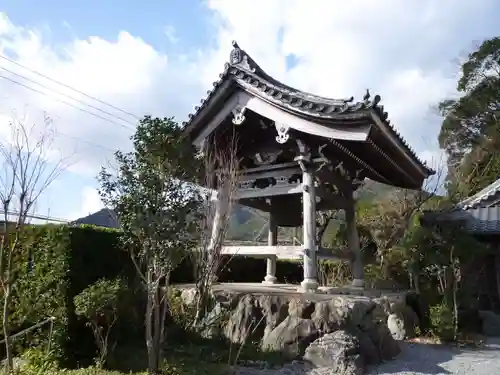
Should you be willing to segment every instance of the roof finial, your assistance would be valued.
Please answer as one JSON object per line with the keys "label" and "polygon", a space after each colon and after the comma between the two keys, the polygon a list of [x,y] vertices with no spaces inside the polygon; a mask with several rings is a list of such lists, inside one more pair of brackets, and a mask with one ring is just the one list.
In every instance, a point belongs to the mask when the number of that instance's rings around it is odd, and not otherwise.
{"label": "roof finial", "polygon": [[229,61],[231,65],[235,65],[241,63],[243,59],[243,54],[241,49],[235,40],[233,40],[232,43],[233,49],[230,54],[230,58]]}
{"label": "roof finial", "polygon": [[368,87],[366,90],[366,93],[363,98],[364,101],[368,101],[369,100],[371,96]]}

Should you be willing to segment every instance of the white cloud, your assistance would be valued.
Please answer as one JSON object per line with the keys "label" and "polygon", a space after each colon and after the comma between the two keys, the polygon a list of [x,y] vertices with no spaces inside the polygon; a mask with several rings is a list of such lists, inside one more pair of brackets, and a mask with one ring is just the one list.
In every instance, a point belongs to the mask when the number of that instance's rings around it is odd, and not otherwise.
{"label": "white cloud", "polygon": [[[55,147],[61,149],[65,155],[73,155],[78,161],[70,170],[94,176],[100,167],[112,158],[112,152],[118,148],[127,147],[137,119],[145,114],[160,116],[176,115],[181,116],[187,114],[194,96],[188,92],[201,92],[199,83],[194,74],[179,74],[188,71],[192,65],[158,52],[139,37],[135,37],[124,31],[120,32],[116,41],[111,42],[98,37],[90,37],[86,40],[74,39],[70,44],[54,46],[44,40],[41,32],[14,26],[8,18],[0,13],[0,54],[13,58],[16,62],[117,107],[136,115],[132,116],[102,104],[21,67],[5,59],[0,59],[0,75],[45,93],[45,96],[4,79],[0,79],[0,113],[5,116],[13,110],[28,107],[29,115],[40,123],[44,111],[50,116],[59,134]],[[122,126],[101,119],[62,103],[61,100],[102,117],[109,118]],[[113,114],[112,116],[70,99],[67,95]],[[187,96],[179,96],[179,87],[183,88]],[[32,81],[25,80],[17,75],[21,75]]]}
{"label": "white cloud", "polygon": [[[175,116],[183,120],[216,79],[229,55],[231,39],[235,39],[267,72],[289,85],[325,96],[336,97],[362,96],[366,88],[380,95],[392,122],[424,159],[438,153],[436,139],[441,122],[430,110],[432,105],[454,92],[458,67],[451,61],[471,47],[471,41],[498,34],[500,30],[494,16],[497,2],[493,0],[443,0],[438,2],[431,0],[381,0],[376,2],[353,0],[349,2],[285,0],[268,1],[258,0],[209,0],[205,3],[212,11],[214,29],[215,47],[200,47],[191,54],[179,56],[163,54],[140,38],[125,31],[120,32],[114,42],[95,37],[76,39],[65,45],[54,45],[48,42],[41,31],[14,26],[8,18],[0,13],[0,53],[12,57],[18,62],[136,115]],[[27,105],[32,116],[46,112],[52,117],[59,133],[57,147],[67,154],[75,152],[79,162],[72,170],[94,176],[99,167],[112,158],[112,150],[129,146],[128,137],[132,131],[104,121],[0,78],[0,115]],[[56,90],[97,106],[135,123],[135,118],[96,102],[1,59],[0,66],[16,72]],[[0,74],[48,93],[52,97],[71,102],[68,98],[33,84],[0,69]],[[286,60],[291,54],[297,63],[288,71]],[[164,32],[167,37],[182,38],[167,27]],[[88,107],[82,107],[103,116],[107,116]]]}
{"label": "white cloud", "polygon": [[98,190],[92,187],[86,186],[82,189],[81,200],[81,204],[80,211],[75,212],[67,217],[69,219],[74,220],[88,215],[96,212],[105,207],[100,197]]}
{"label": "white cloud", "polygon": [[[318,0],[304,1],[294,0],[267,2],[218,0],[211,0],[207,2],[220,20],[221,26],[218,33],[218,50],[212,53],[212,65],[205,70],[205,82],[209,81],[226,56],[230,39],[236,39],[242,48],[252,55],[259,65],[277,78],[294,87],[326,96],[343,98],[353,96],[361,98],[366,88],[370,88],[372,94],[380,94],[392,124],[430,165],[442,170],[434,156],[440,154],[437,138],[441,122],[435,111],[435,105],[441,100],[454,94],[459,67],[456,63],[457,57],[472,47],[472,41],[497,35],[500,29],[493,16],[499,5],[492,0],[481,0],[477,2],[448,0],[437,2],[431,0],[417,1],[386,0],[374,2],[356,0],[345,3]],[[285,58],[292,54],[296,63],[288,72],[285,66]]]}

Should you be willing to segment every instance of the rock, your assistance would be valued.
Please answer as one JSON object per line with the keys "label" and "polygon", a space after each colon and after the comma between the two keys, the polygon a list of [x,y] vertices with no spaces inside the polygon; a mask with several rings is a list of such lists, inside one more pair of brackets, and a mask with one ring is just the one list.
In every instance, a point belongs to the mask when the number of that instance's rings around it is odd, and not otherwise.
{"label": "rock", "polygon": [[262,341],[264,341],[269,334],[282,322],[284,321],[289,313],[289,304],[285,303],[280,297],[276,296],[260,296],[258,302],[262,309],[262,313],[264,317],[265,321],[265,326]]}
{"label": "rock", "polygon": [[[346,363],[337,365],[346,373],[356,371],[354,365],[373,365],[392,358],[401,352],[398,343],[394,340],[387,324],[394,325],[398,331],[397,338],[404,337],[407,331],[400,311],[388,320],[393,308],[397,308],[402,312],[404,308],[404,298],[399,298],[399,294],[392,298],[371,298],[363,296],[343,295],[333,295],[329,298],[317,296],[310,300],[296,295],[282,294],[267,295],[259,294],[245,294],[229,293],[216,299],[227,313],[228,318],[222,334],[233,343],[258,343],[263,350],[276,351],[289,358],[301,358],[305,352],[315,353],[313,342],[320,343],[319,338],[326,337],[330,346],[335,347],[335,352],[341,352],[340,345],[355,345],[359,359],[355,356],[349,359],[353,365]],[[338,337],[329,335],[342,330],[344,335],[337,333]],[[348,340],[347,334],[353,337]],[[307,349],[312,345],[312,349]]]}
{"label": "rock", "polygon": [[214,307],[205,317],[200,324],[202,328],[201,336],[205,338],[209,338],[220,337],[222,334],[222,327],[225,310],[220,302],[216,302]]}
{"label": "rock", "polygon": [[458,324],[460,332],[475,333],[482,333],[483,320],[479,310],[475,308],[469,308],[465,307],[459,309],[458,314]]}
{"label": "rock", "polygon": [[263,320],[264,316],[257,299],[251,294],[247,294],[241,297],[235,309],[231,313],[228,321],[224,330],[224,334],[231,342],[240,344],[249,341],[247,340],[253,341],[253,336],[263,336],[263,330],[265,323]]}
{"label": "rock", "polygon": [[188,288],[190,289],[183,289],[181,292],[180,297],[184,304],[188,306],[194,304],[196,301],[196,289],[192,288]]}
{"label": "rock", "polygon": [[485,336],[494,337],[500,337],[500,315],[495,314],[494,312],[485,310],[481,310],[479,313],[482,320],[482,332]]}
{"label": "rock", "polygon": [[[393,336],[397,340],[401,340],[415,337],[416,328],[419,327],[419,320],[418,316],[412,308],[404,304],[399,304],[391,306],[391,312],[388,318],[394,315],[395,317],[390,318],[392,321],[390,327],[388,320],[388,325],[390,332],[397,336]],[[405,334],[403,338],[399,338],[401,334]],[[403,329],[398,328],[402,324]]]}
{"label": "rock", "polygon": [[387,322],[387,326],[391,334],[394,339],[400,341],[400,340],[404,340],[406,336],[405,324],[403,319],[398,315],[400,314],[393,314],[395,313],[388,315]]}
{"label": "rock", "polygon": [[265,337],[262,343],[263,350],[272,351],[279,351],[288,357],[293,358],[303,353],[307,346],[318,337],[318,332],[312,320],[289,316]]}
{"label": "rock", "polygon": [[279,296],[266,295],[256,296],[248,294],[236,299],[232,297],[230,305],[233,307],[223,334],[232,342],[237,343],[242,343],[248,340],[256,341],[261,341],[288,316],[289,301]]}
{"label": "rock", "polygon": [[365,332],[359,331],[357,335],[359,342],[360,353],[366,365],[379,364],[381,361],[381,356],[373,340],[372,339],[371,335]]}
{"label": "rock", "polygon": [[365,366],[365,362],[361,354],[360,341],[356,336],[345,330],[340,330],[327,334],[319,338],[310,344],[307,348],[303,358],[318,367],[329,367],[333,373],[341,375],[360,375],[364,373]]}
{"label": "rock", "polygon": [[401,350],[399,345],[397,341],[393,338],[387,326],[384,322],[377,322],[374,326],[370,331],[366,332],[367,333],[377,349],[379,357],[381,361],[385,361],[389,360],[393,358],[399,354]]}

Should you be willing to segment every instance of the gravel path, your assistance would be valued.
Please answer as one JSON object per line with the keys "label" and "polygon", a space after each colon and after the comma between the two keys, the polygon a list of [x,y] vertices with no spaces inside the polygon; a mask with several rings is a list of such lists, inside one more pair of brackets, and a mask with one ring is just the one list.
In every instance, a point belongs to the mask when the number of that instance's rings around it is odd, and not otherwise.
{"label": "gravel path", "polygon": [[[440,375],[445,374],[468,375],[500,375],[500,338],[488,340],[487,344],[482,349],[466,349],[460,350],[452,348],[421,344],[402,344],[402,352],[398,357],[371,370],[369,375]],[[235,375],[337,375],[327,368],[312,368],[300,362],[293,362],[279,369],[261,369],[245,367],[240,367],[236,369]]]}
{"label": "gravel path", "polygon": [[500,338],[488,340],[487,344],[482,349],[465,349],[461,350],[430,345],[418,344],[404,344],[402,352],[395,360],[387,362],[373,370],[370,374],[374,374],[383,375],[387,374],[402,375],[439,375],[443,374],[472,375],[492,375],[496,374],[500,375]]}

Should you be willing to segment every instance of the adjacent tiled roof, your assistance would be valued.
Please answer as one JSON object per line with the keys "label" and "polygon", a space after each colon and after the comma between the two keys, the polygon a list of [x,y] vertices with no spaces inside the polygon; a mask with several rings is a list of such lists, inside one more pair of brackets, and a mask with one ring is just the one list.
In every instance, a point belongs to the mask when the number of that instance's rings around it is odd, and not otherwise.
{"label": "adjacent tiled roof", "polygon": [[500,199],[500,178],[494,182],[483,189],[477,193],[470,197],[457,204],[457,209],[466,209],[475,208],[487,205]]}
{"label": "adjacent tiled roof", "polygon": [[461,210],[457,210],[445,213],[443,212],[431,212],[424,214],[423,221],[431,222],[462,221],[464,224],[464,228],[471,233],[476,234],[500,234],[500,206],[495,206],[491,207],[481,207],[473,209]]}
{"label": "adjacent tiled roof", "polygon": [[219,79],[213,83],[213,89],[208,91],[206,98],[202,99],[199,106],[194,107],[194,113],[189,115],[189,120],[182,124],[186,130],[192,122],[210,103],[226,81],[233,80],[243,87],[249,89],[258,96],[290,110],[320,119],[339,120],[362,118],[368,115],[367,110],[374,110],[387,127],[396,137],[404,149],[431,175],[436,173],[415,155],[416,154],[393,126],[388,119],[388,114],[380,103],[381,99],[380,95],[375,95],[372,100],[368,89],[362,101],[354,103],[354,97],[346,99],[335,99],[327,98],[301,91],[281,83],[264,72],[252,58],[233,41],[233,49],[230,54],[230,62],[226,63],[224,71],[219,75]]}
{"label": "adjacent tiled roof", "polygon": [[119,224],[115,213],[110,210],[105,208],[98,211],[85,217],[80,218],[76,220],[71,223],[72,224],[82,225],[82,224],[99,226],[100,227],[115,228],[119,228]]}

